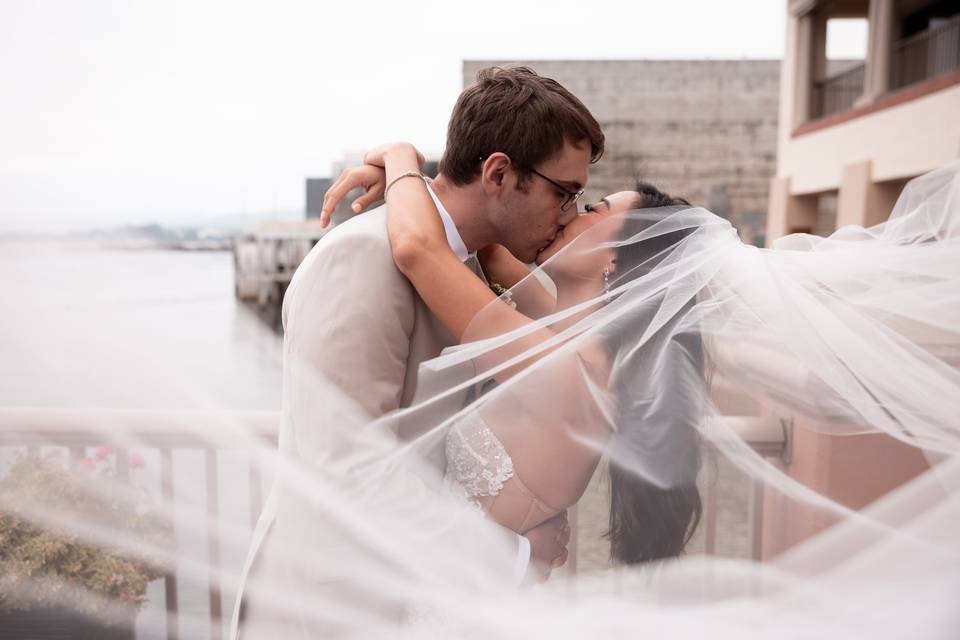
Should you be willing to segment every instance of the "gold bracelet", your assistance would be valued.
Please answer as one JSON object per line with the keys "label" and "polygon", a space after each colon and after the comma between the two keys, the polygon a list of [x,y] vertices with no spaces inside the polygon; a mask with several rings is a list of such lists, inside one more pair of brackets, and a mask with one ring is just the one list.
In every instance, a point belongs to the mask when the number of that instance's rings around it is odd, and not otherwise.
{"label": "gold bracelet", "polygon": [[425,178],[421,172],[417,171],[408,171],[394,178],[386,187],[384,193],[384,198],[386,198],[388,192],[393,185],[400,180],[404,178],[411,177],[417,177],[423,179]]}

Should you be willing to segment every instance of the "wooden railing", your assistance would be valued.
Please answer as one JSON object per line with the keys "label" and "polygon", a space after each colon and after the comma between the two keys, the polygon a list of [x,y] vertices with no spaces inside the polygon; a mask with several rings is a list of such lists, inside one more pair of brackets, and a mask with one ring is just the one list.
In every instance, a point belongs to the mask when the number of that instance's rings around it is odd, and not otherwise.
{"label": "wooden railing", "polygon": [[[0,409],[0,447],[26,447],[28,451],[37,452],[40,447],[65,447],[72,465],[85,458],[87,448],[99,446],[108,441],[114,445],[115,469],[120,478],[129,476],[129,453],[132,448],[159,450],[161,494],[167,508],[172,512],[174,505],[173,451],[184,449],[204,451],[205,490],[208,516],[208,537],[210,639],[222,638],[223,613],[220,578],[220,534],[218,530],[220,503],[218,451],[245,448],[250,438],[259,438],[275,444],[280,413],[249,411],[164,411],[57,409]],[[164,578],[164,590],[167,615],[166,637],[171,640],[179,637],[177,573],[175,569]],[[250,466],[249,482],[251,530],[263,506],[261,469],[254,464]]]}
{"label": "wooden railing", "polygon": [[894,43],[892,59],[892,89],[898,89],[930,79],[940,75],[960,70],[960,13],[936,26]]}
{"label": "wooden railing", "polygon": [[812,118],[819,118],[851,109],[864,92],[865,64],[858,65],[826,78],[813,84],[811,114]]}
{"label": "wooden railing", "polygon": [[[218,484],[218,451],[249,448],[253,438],[275,443],[280,419],[280,413],[247,411],[234,412],[55,409],[0,409],[0,447],[26,447],[32,450],[54,446],[67,448],[73,461],[83,459],[87,447],[100,446],[106,439],[113,443],[116,469],[120,476],[129,475],[129,449],[153,448],[159,451],[162,495],[169,509],[173,507],[173,450],[190,449],[204,451],[206,495],[209,520],[208,537],[210,637],[216,639],[223,637],[224,615],[221,604],[219,521],[220,491]],[[788,442],[787,423],[777,418],[727,417],[727,424],[762,456],[783,456]],[[179,637],[177,573],[175,569],[165,577],[166,637],[172,639]],[[707,553],[714,553],[716,534],[717,495],[708,483],[705,499],[704,520]],[[751,497],[751,516],[753,557],[759,559],[760,523],[762,519],[762,488],[754,484]],[[262,507],[261,472],[257,465],[251,465],[249,481],[251,530]],[[576,572],[576,539],[571,541],[569,574]],[[575,508],[570,519],[577,520]]]}

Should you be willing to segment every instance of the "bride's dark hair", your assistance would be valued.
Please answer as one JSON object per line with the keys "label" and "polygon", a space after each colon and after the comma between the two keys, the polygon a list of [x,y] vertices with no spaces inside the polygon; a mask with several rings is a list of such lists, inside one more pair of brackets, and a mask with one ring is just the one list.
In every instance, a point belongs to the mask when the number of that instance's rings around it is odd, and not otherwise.
{"label": "bride's dark hair", "polygon": [[[647,337],[640,352],[620,362],[615,361],[625,341],[638,341],[659,307],[659,298],[637,305],[637,312],[618,322],[617,340],[606,343],[616,366],[610,383],[618,402],[609,466],[611,500],[608,537],[611,544],[611,558],[621,564],[634,564],[680,555],[692,536],[702,516],[702,502],[696,482],[701,460],[698,425],[704,414],[705,389],[704,356],[701,337],[695,330],[680,327],[693,299],[651,336]],[[627,243],[617,249],[615,281],[640,277],[662,260],[694,229],[681,229],[643,241]],[[638,198],[634,209],[649,209],[690,205],[685,199],[671,197],[643,181],[637,185]],[[623,238],[650,227],[676,208],[624,220]],[[671,390],[667,397],[645,395],[655,377],[659,387]]]}

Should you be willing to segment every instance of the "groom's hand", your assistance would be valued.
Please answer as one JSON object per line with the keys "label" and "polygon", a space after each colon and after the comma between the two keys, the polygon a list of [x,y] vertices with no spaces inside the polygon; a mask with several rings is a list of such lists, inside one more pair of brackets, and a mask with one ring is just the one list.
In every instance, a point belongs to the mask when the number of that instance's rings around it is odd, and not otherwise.
{"label": "groom's hand", "polygon": [[566,510],[547,521],[528,531],[523,535],[529,540],[531,547],[531,560],[528,572],[528,580],[542,581],[548,578],[552,569],[560,567],[566,562],[568,553],[567,548],[571,533]]}
{"label": "groom's hand", "polygon": [[324,229],[328,224],[332,213],[339,202],[351,191],[356,188],[362,188],[365,192],[353,201],[351,207],[354,213],[359,213],[370,204],[383,198],[386,182],[384,169],[372,165],[366,164],[356,167],[345,169],[325,194],[320,219],[321,225]]}

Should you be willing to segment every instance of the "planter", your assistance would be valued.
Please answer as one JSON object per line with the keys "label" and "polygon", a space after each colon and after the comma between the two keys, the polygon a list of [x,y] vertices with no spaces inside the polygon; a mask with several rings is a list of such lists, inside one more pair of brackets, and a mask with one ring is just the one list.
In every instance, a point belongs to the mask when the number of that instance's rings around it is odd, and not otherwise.
{"label": "planter", "polygon": [[119,622],[111,623],[93,618],[63,607],[40,607],[25,611],[12,611],[0,612],[0,640],[133,640],[136,613],[132,611]]}

